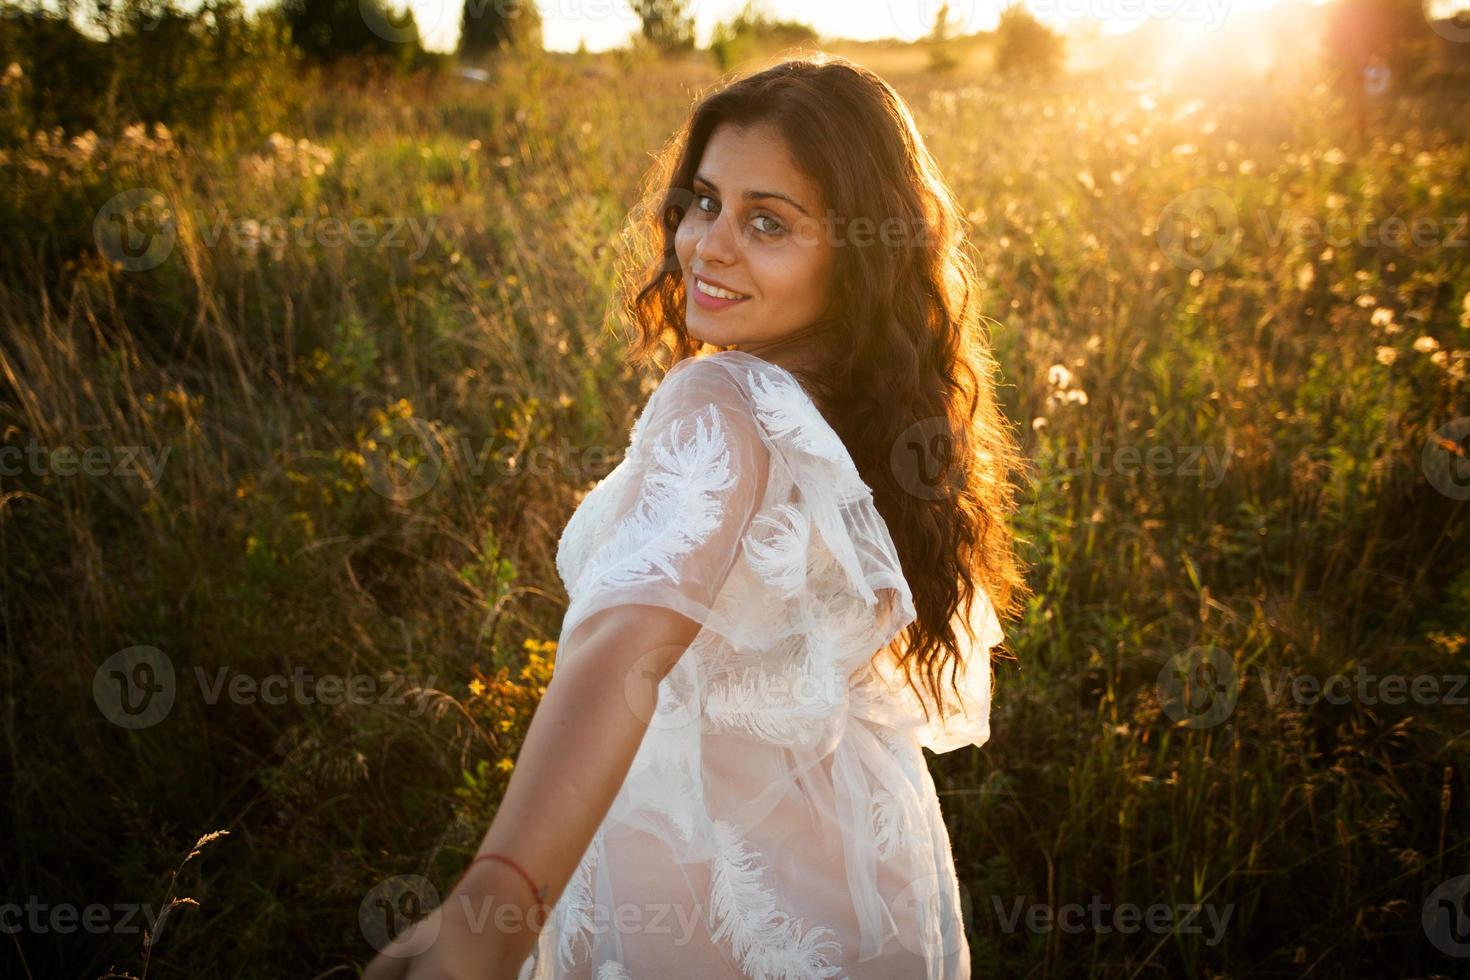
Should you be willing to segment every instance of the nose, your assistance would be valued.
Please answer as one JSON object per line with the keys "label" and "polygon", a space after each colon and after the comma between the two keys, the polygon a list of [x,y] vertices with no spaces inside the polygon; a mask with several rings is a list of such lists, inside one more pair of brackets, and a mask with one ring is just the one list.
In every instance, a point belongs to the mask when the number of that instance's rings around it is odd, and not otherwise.
{"label": "nose", "polygon": [[694,254],[703,264],[729,264],[735,261],[738,256],[738,236],[727,225],[728,211],[722,211],[713,221],[708,223],[695,245]]}

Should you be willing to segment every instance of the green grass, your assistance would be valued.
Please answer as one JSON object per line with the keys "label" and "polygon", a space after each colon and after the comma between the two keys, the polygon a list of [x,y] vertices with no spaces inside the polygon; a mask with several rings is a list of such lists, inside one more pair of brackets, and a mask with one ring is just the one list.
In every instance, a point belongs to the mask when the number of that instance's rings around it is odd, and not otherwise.
{"label": "green grass", "polygon": [[[606,472],[651,381],[632,375],[607,317],[618,234],[649,156],[675,129],[710,67],[605,59],[596,75],[568,59],[509,70],[488,87],[447,81],[310,89],[285,143],[132,139],[91,149],[30,144],[7,151],[0,312],[0,424],[5,446],[100,447],[112,463],[93,476],[28,465],[0,479],[9,825],[6,892],[56,903],[160,903],[192,841],[228,829],[183,868],[177,890],[200,905],[175,908],[148,968],[155,976],[307,977],[368,958],[358,907],[383,878],[420,873],[447,889],[489,820],[546,675],[563,600],[551,559],[577,495]],[[1364,976],[1452,971],[1420,925],[1424,897],[1470,862],[1465,707],[1442,704],[1297,703],[1270,696],[1283,675],[1470,673],[1467,508],[1427,481],[1420,456],[1433,430],[1470,412],[1466,246],[1453,244],[1457,217],[1470,212],[1470,153],[1458,112],[1405,95],[1357,140],[1349,114],[1324,89],[1138,90],[1105,81],[1003,91],[969,69],[929,73],[893,73],[968,213],[1011,415],[1036,463],[1018,522],[1036,593],[1023,621],[1006,626],[1017,661],[999,667],[991,744],[932,759],[972,916],[976,976]],[[1089,903],[1206,903],[1230,918],[1219,943],[1200,933],[1008,930],[996,907]],[[92,693],[99,663],[136,644],[158,648],[178,672],[178,698],[161,723],[132,732],[104,718]],[[177,221],[177,241],[157,267],[134,272],[99,257],[93,219],[110,197],[139,186],[158,190]],[[85,939],[23,932],[7,951],[7,975],[79,975],[142,970],[142,934],[113,931]],[[1160,248],[1156,229],[1178,195],[1217,187],[1237,205],[1239,237],[1223,264],[1196,273]],[[263,677],[296,671],[384,679],[370,704],[206,702],[194,670]],[[1159,673],[1172,656],[1209,645],[1224,651],[1238,681],[1234,712],[1212,728],[1178,724],[1160,697]],[[1273,234],[1285,217],[1432,219],[1441,237],[1427,247]],[[208,239],[223,217],[306,227],[330,217],[372,221],[367,245]],[[382,466],[435,476],[427,492],[402,501],[380,494]],[[116,470],[122,446],[168,452],[157,483]],[[1069,455],[1122,448],[1168,451],[1154,470]],[[1207,450],[1219,470],[1189,468]]]}

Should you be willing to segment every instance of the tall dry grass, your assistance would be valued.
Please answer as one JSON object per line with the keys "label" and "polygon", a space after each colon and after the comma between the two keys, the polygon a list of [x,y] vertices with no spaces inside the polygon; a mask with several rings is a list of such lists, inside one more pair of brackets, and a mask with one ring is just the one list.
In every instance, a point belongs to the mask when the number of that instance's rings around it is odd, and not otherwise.
{"label": "tall dry grass", "polygon": [[[0,477],[10,893],[75,905],[148,901],[184,841],[229,828],[184,884],[199,906],[172,912],[166,940],[148,952],[154,971],[213,977],[320,976],[370,956],[358,911],[384,878],[415,873],[447,887],[492,814],[552,659],[563,598],[552,564],[556,539],[579,494],[609,469],[651,379],[632,376],[607,317],[617,236],[643,168],[713,72],[695,63],[561,59],[509,68],[487,86],[449,80],[312,87],[296,126],[272,142],[198,146],[160,129],[135,129],[114,143],[48,136],[7,152],[0,306],[0,430],[25,461]],[[1470,209],[1470,156],[1461,119],[1441,100],[1400,98],[1357,140],[1343,106],[1309,79],[1289,92],[1247,80],[1223,92],[1106,80],[1003,91],[978,72],[927,73],[893,74],[967,208],[1011,414],[1036,462],[1020,524],[1037,595],[1024,620],[1007,628],[1019,664],[999,672],[991,744],[932,759],[972,915],[970,938],[978,975],[1374,975],[1447,969],[1420,923],[1424,897],[1467,864],[1466,709],[1453,704],[1309,703],[1278,692],[1295,675],[1464,676],[1470,669],[1466,506],[1425,477],[1423,447],[1438,428],[1470,413],[1465,377],[1470,275],[1454,223]],[[1086,903],[1205,904],[1230,915],[1224,934],[1006,927],[1014,905]],[[101,663],[139,645],[174,668],[176,698],[166,717],[140,730],[118,724],[93,686]],[[142,937],[112,928],[85,937],[23,932],[8,952],[37,976],[140,968]],[[1161,678],[1170,659],[1205,647],[1221,650],[1237,702],[1211,726],[1172,714]],[[253,681],[307,671],[372,681],[366,704],[206,696],[221,671]],[[1222,264],[1194,270],[1210,240],[1161,248],[1159,229],[1212,187],[1239,211]],[[1337,217],[1374,228],[1386,216],[1433,221],[1440,240],[1426,247],[1282,232],[1283,222]],[[106,229],[147,225],[164,256],[110,242]],[[332,245],[327,218],[368,221],[360,243]],[[97,467],[68,467],[62,447],[101,450]],[[120,225],[107,204],[122,193],[136,223]],[[1158,466],[1112,456],[1128,446]]]}

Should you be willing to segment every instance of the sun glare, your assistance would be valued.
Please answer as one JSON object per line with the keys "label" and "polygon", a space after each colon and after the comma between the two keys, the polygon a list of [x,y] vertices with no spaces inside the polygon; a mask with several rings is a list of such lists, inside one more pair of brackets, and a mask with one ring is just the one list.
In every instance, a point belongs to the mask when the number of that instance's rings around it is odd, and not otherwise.
{"label": "sun glare", "polygon": [[[1118,35],[1152,24],[1167,27],[1173,36],[1196,35],[1203,39],[1221,35],[1234,23],[1296,0],[1026,0],[1025,6],[1042,22],[1079,39],[1091,34]],[[931,33],[940,3],[936,0],[809,0],[787,3],[765,0],[765,9],[775,17],[809,23],[822,37],[864,41],[888,38],[915,42]],[[545,48],[573,52],[583,43],[590,52],[623,46],[639,29],[640,22],[630,0],[534,0],[542,19]],[[428,48],[451,51],[456,43],[464,4],[461,0],[407,0]],[[962,34],[993,30],[1006,3],[997,0],[954,0],[948,3],[950,30]],[[706,44],[716,24],[733,17],[745,4],[745,0],[714,0],[693,5],[697,41]],[[1470,0],[1427,0],[1429,13],[1436,18],[1450,17],[1455,11],[1470,9]],[[260,7],[275,0],[249,0],[248,7]],[[403,9],[405,0],[387,0],[394,9]],[[1315,5],[1331,0],[1306,0]]]}

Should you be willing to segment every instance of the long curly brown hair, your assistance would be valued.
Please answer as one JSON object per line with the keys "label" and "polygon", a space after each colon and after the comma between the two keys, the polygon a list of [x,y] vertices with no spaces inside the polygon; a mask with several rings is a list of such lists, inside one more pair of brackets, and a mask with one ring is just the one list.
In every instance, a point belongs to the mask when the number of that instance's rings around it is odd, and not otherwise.
{"label": "long curly brown hair", "polygon": [[[1016,488],[1011,477],[1023,467],[1020,449],[995,397],[996,364],[985,325],[973,299],[976,277],[964,233],[965,218],[926,147],[904,100],[880,76],[844,58],[819,54],[786,60],[718,87],[697,101],[686,123],[655,159],[625,233],[618,313],[632,324],[631,352],[635,363],[675,362],[711,349],[686,331],[684,278],[675,250],[675,232],[694,198],[693,177],[717,125],[774,124],[800,168],[824,189],[830,210],[853,231],[852,247],[837,248],[832,317],[818,377],[796,371],[845,445],[891,532],[918,617],[894,642],[905,683],[922,683],[943,719],[949,715],[941,684],[946,666],[952,689],[963,655],[953,626],[965,623],[977,583],[986,589],[1002,622],[1015,616],[1027,592],[1008,521]],[[870,219],[869,229],[899,230],[858,242],[855,219]]]}

